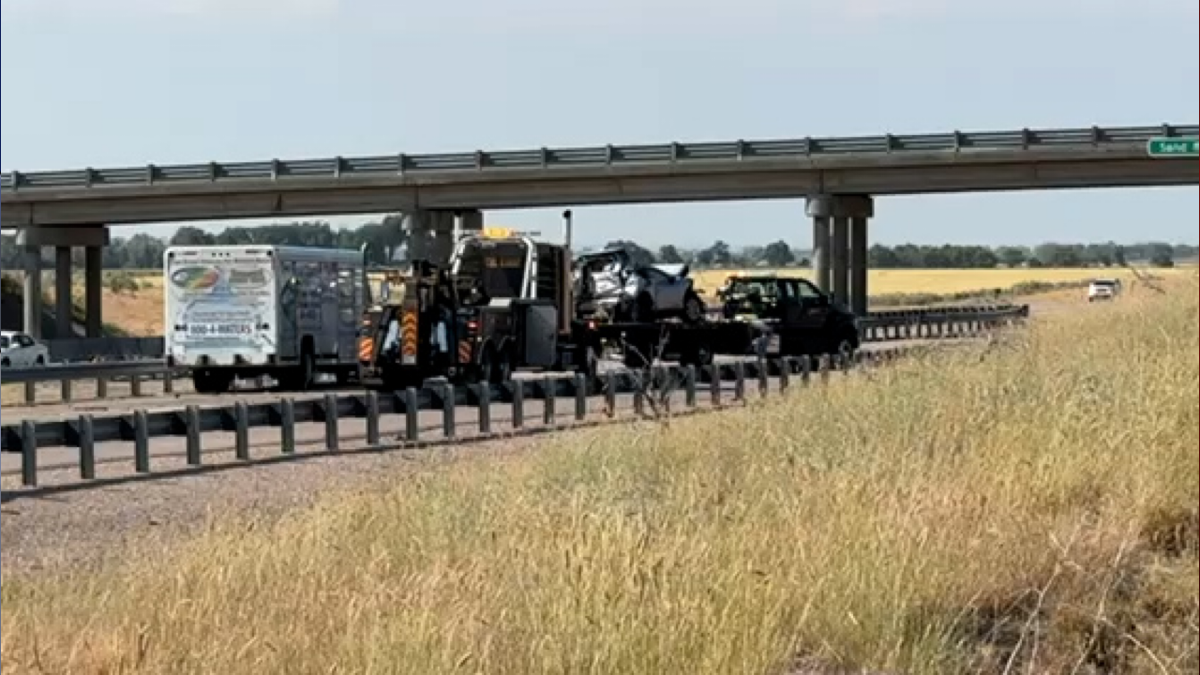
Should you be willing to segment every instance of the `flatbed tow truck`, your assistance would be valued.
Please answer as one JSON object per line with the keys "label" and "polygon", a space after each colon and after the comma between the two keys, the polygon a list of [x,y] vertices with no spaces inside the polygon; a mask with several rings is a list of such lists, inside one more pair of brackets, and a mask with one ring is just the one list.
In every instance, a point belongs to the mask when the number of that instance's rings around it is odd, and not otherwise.
{"label": "flatbed tow truck", "polygon": [[[429,378],[444,378],[457,383],[504,383],[517,370],[570,371],[584,374],[598,384],[597,366],[606,351],[619,350],[626,367],[643,368],[658,360],[674,360],[683,365],[708,366],[716,355],[790,356],[828,349],[841,350],[858,348],[858,329],[853,317],[818,292],[807,309],[799,299],[794,303],[782,299],[772,306],[763,285],[742,284],[739,277],[730,278],[718,317],[695,324],[672,320],[637,323],[612,323],[579,319],[570,243],[572,222],[570,211],[564,213],[565,244],[550,244],[505,228],[492,228],[460,238],[445,269],[416,260],[401,282],[391,284],[390,295],[366,311],[359,345],[360,379],[390,390],[421,386]],[[768,313],[745,317],[743,309],[765,306]],[[779,289],[791,288],[795,279],[783,279]]]}

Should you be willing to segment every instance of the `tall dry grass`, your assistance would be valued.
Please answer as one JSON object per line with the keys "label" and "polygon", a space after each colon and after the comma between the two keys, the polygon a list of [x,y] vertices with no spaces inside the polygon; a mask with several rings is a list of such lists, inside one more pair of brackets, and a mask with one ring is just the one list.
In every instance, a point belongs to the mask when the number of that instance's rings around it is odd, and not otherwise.
{"label": "tall dry grass", "polygon": [[1135,297],[1038,325],[1016,342],[896,367],[735,412],[683,420],[669,427],[631,426],[554,437],[532,455],[434,465],[385,494],[340,495],[276,523],[221,519],[195,540],[122,568],[68,578],[4,578],[2,606],[2,671],[209,673],[835,673],[840,666],[900,673],[1197,673],[1198,290],[1193,283],[1168,297]]}

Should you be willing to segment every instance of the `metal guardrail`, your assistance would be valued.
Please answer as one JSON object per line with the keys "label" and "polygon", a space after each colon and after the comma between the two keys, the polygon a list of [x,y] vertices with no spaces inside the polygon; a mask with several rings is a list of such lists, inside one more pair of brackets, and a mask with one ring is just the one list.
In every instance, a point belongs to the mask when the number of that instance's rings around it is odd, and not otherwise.
{"label": "metal guardrail", "polygon": [[[525,426],[525,400],[542,399],[542,430],[554,430],[567,415],[561,415],[556,402],[560,399],[571,401],[571,426],[588,424],[590,397],[601,394],[605,399],[604,416],[610,421],[617,417],[617,395],[633,392],[633,413],[639,415],[659,404],[652,397],[683,391],[683,414],[699,412],[700,384],[708,383],[709,410],[725,408],[728,402],[745,403],[749,385],[756,385],[760,396],[769,395],[773,377],[778,391],[787,390],[794,375],[803,384],[823,379],[832,371],[877,364],[914,352],[918,347],[898,347],[887,353],[861,353],[851,361],[799,358],[740,361],[703,367],[660,366],[642,371],[609,371],[597,392],[584,375],[549,375],[541,381],[515,380],[503,385],[454,386],[443,384],[384,395],[373,391],[351,394],[330,393],[321,398],[298,400],[286,397],[271,403],[234,403],[225,407],[203,408],[194,404],[178,410],[137,410],[130,413],[98,416],[86,413],[71,421],[26,421],[0,428],[1,449],[21,452],[21,482],[26,489],[39,487],[38,447],[73,447],[79,449],[78,466],[82,482],[96,481],[96,443],[116,441],[132,442],[134,475],[152,475],[150,444],[155,438],[185,437],[187,471],[205,470],[203,437],[206,432],[233,432],[235,439],[234,456],[242,463],[253,462],[249,429],[271,427],[280,429],[278,459],[299,456],[298,446],[313,443],[297,441],[296,424],[324,423],[324,437],[318,442],[326,453],[352,450],[343,441],[341,419],[366,419],[365,449],[382,450],[458,440],[457,408],[469,405],[478,407],[478,433],[465,440],[480,440],[495,437],[491,416],[493,403],[510,403],[512,428],[506,435],[533,432]],[[419,414],[423,410],[442,411],[441,438],[429,439],[422,433]],[[404,415],[405,421],[400,440],[384,440],[379,419],[384,415]],[[725,399],[724,382],[734,382],[731,399]]]}
{"label": "metal guardrail", "polygon": [[159,379],[170,373],[184,371],[177,369],[168,369],[161,359],[148,360],[141,362],[120,361],[89,363],[53,364],[38,368],[20,368],[6,369],[0,373],[0,384],[19,384],[99,379],[110,380],[126,378]]}
{"label": "metal guardrail", "polygon": [[[1028,317],[1029,305],[984,306],[980,305],[917,310],[890,310],[874,312],[860,321],[863,342],[882,342],[900,340],[955,337],[972,334],[999,324]],[[7,369],[0,373],[0,382],[7,384],[26,384],[25,400],[27,404],[36,400],[35,384],[49,382],[61,382],[64,403],[71,400],[71,383],[84,380],[97,382],[97,398],[106,398],[108,381],[129,380],[134,398],[140,395],[140,383],[152,380],[162,380],[165,394],[173,393],[174,380],[186,376],[189,371],[185,368],[168,368],[160,358],[141,362],[107,362],[52,365],[40,368]]]}
{"label": "metal guardrail", "polygon": [[1088,127],[1084,128],[994,131],[809,138],[785,140],[707,142],[630,145],[422,154],[403,154],[299,160],[283,160],[91,169],[23,173],[18,171],[0,174],[0,191],[133,186],[195,183],[365,178],[385,176],[516,170],[545,170],[661,164],[695,164],[709,162],[805,159],[819,156],[1041,149],[1099,148],[1116,145],[1145,144],[1154,137],[1193,137],[1200,133],[1200,125],[1162,125],[1138,127]]}
{"label": "metal guardrail", "polygon": [[136,359],[143,358],[162,358],[164,351],[164,339],[161,335],[151,337],[112,337],[90,338],[51,338],[43,340],[47,347],[52,361],[81,361],[97,357],[102,358]]}

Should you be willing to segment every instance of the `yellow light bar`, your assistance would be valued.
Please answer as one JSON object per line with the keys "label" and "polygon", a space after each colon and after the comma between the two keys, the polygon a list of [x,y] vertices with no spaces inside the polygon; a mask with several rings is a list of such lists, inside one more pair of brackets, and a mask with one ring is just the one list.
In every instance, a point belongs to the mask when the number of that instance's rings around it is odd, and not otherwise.
{"label": "yellow light bar", "polygon": [[493,226],[480,229],[480,236],[484,238],[495,239],[501,239],[521,237],[535,237],[540,236],[540,232],[532,231],[523,231],[512,228],[504,227]]}

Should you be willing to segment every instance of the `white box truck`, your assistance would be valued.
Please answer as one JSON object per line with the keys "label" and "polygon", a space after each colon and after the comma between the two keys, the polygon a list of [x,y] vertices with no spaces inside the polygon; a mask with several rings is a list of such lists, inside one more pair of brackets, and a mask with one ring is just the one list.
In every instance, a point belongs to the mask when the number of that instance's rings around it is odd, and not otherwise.
{"label": "white box truck", "polygon": [[364,306],[365,282],[365,250],[261,245],[231,246],[171,246],[164,252],[165,320],[165,349],[168,366],[190,368],[197,393],[220,393],[228,390],[235,379],[270,375],[286,389],[303,390],[312,386],[317,372],[332,372],[344,383],[358,371],[357,339]]}

